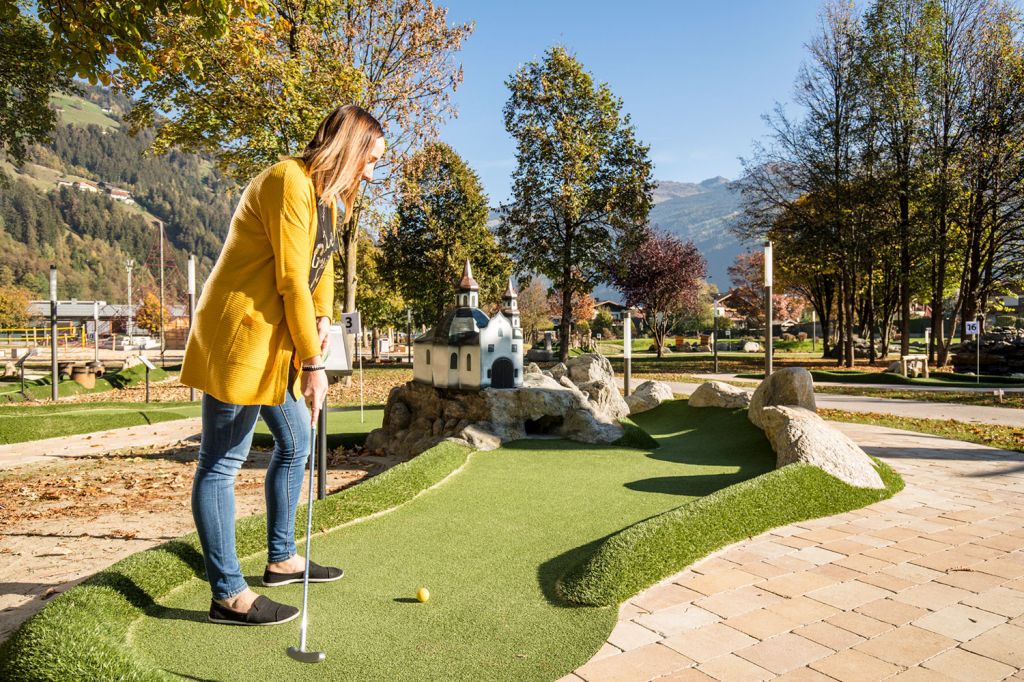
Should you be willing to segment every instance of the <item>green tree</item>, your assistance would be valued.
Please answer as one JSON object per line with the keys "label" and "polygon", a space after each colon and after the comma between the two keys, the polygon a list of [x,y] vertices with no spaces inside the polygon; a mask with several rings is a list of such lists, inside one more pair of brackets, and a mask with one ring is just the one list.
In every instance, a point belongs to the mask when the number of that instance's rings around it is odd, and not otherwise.
{"label": "green tree", "polygon": [[0,328],[12,328],[28,326],[29,318],[30,292],[19,287],[9,286],[0,286]]}
{"label": "green tree", "polygon": [[381,249],[391,281],[412,308],[416,320],[429,324],[437,323],[454,301],[456,285],[466,259],[471,261],[474,277],[481,285],[481,303],[497,303],[511,271],[511,262],[501,251],[487,227],[488,202],[477,175],[451,147],[442,143],[430,143],[406,165],[394,223],[381,239]]}
{"label": "green tree", "polygon": [[[505,126],[516,142],[517,169],[513,173],[512,202],[503,206],[499,235],[517,261],[520,273],[539,273],[549,278],[562,297],[559,338],[569,339],[573,298],[610,279],[610,264],[620,260],[616,254],[640,241],[652,202],[653,182],[649,148],[637,141],[629,115],[621,115],[622,103],[605,84],[597,84],[577,59],[560,46],[547,50],[542,61],[525,64],[506,83],[511,93],[504,109]],[[568,358],[569,343],[560,344],[561,360]]]}
{"label": "green tree", "polygon": [[48,105],[51,92],[73,93],[75,89],[60,62],[60,54],[52,51],[49,38],[43,26],[36,20],[14,12],[10,13],[0,10],[0,151],[7,151],[18,164],[24,161],[28,145],[47,142],[56,124],[56,112]]}

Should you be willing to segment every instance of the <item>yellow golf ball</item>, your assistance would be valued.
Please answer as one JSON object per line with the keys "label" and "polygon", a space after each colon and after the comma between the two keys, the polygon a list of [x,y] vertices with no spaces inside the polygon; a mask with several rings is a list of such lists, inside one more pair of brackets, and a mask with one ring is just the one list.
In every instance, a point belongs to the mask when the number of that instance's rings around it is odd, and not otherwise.
{"label": "yellow golf ball", "polygon": [[416,594],[417,600],[422,603],[425,603],[429,600],[430,596],[429,590],[425,587],[420,587]]}

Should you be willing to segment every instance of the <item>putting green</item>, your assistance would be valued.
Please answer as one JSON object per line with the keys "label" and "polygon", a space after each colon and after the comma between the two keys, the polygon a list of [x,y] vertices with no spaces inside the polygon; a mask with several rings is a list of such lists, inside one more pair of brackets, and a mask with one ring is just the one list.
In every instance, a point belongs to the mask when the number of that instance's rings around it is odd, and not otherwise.
{"label": "putting green", "polygon": [[[762,433],[747,421],[745,411],[696,410],[679,400],[634,418],[661,446],[653,451],[583,445],[555,440],[519,441],[495,451],[473,453],[464,468],[441,484],[388,514],[314,537],[312,554],[315,561],[343,566],[347,576],[338,583],[311,586],[309,647],[327,652],[327,662],[311,668],[287,658],[285,648],[297,643],[298,623],[266,628],[225,627],[206,623],[209,594],[206,583],[195,578],[170,594],[133,625],[128,638],[135,651],[170,673],[197,679],[480,680],[553,680],[587,661],[600,647],[616,622],[617,609],[574,606],[558,602],[554,589],[558,578],[589,555],[597,542],[627,526],[773,468],[774,456]],[[301,584],[279,589],[256,589],[286,603],[301,603]],[[260,554],[242,562],[245,573],[256,586],[266,557]],[[417,604],[414,594],[421,585],[431,589],[430,603]]]}

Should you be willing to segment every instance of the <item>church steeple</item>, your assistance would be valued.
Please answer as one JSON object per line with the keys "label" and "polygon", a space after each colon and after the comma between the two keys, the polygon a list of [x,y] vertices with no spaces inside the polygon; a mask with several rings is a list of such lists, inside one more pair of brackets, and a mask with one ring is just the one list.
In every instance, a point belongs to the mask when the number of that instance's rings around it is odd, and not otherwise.
{"label": "church steeple", "polygon": [[502,297],[502,306],[504,314],[509,317],[513,328],[520,328],[520,318],[518,306],[518,296],[513,286],[511,278],[508,278],[507,287]]}
{"label": "church steeple", "polygon": [[458,286],[456,300],[458,307],[478,307],[479,285],[473,277],[471,267],[470,261],[467,257],[465,261],[463,274]]}

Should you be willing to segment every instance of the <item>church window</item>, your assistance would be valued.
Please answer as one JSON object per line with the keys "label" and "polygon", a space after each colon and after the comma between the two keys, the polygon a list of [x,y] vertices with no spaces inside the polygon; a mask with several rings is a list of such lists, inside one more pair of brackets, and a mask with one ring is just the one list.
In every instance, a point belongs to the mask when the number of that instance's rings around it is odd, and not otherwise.
{"label": "church window", "polygon": [[501,329],[500,327],[498,330],[498,335],[501,339],[504,336],[502,327]]}
{"label": "church window", "polygon": [[494,344],[488,344],[488,349],[487,349],[489,353],[493,353],[494,351]]}
{"label": "church window", "polygon": [[516,351],[517,353],[517,345],[515,344],[514,343],[511,347],[511,352],[515,353]]}
{"label": "church window", "polygon": [[431,364],[431,353],[430,349],[426,349],[426,364],[429,365]]}
{"label": "church window", "polygon": [[514,377],[517,378],[519,377],[519,370],[517,367],[514,371]]}
{"label": "church window", "polygon": [[450,357],[450,369],[457,370],[458,368],[458,354],[453,352]]}
{"label": "church window", "polygon": [[466,358],[466,370],[471,372],[472,368],[471,355],[467,353]]}

